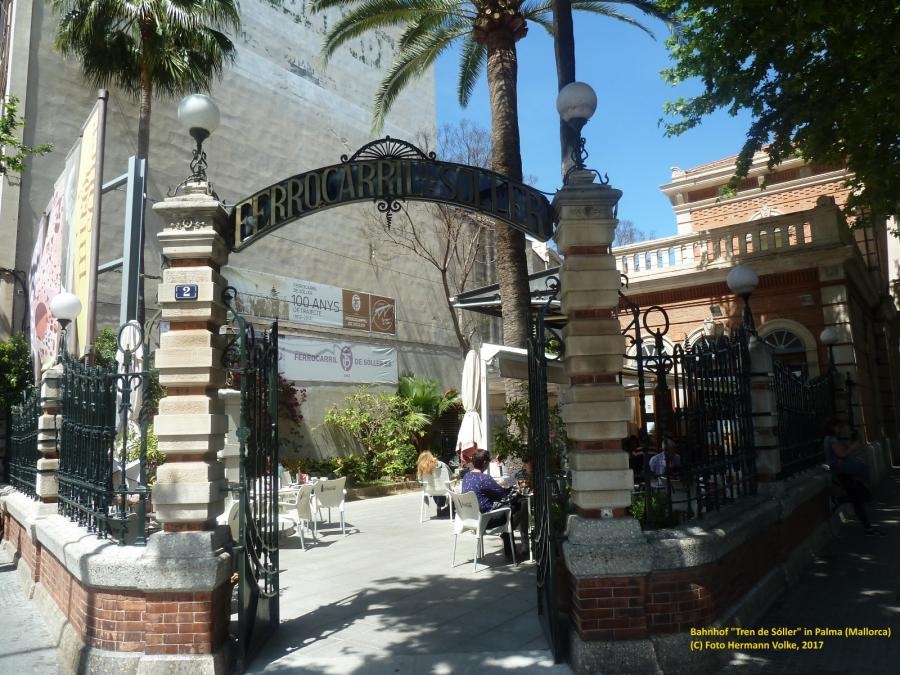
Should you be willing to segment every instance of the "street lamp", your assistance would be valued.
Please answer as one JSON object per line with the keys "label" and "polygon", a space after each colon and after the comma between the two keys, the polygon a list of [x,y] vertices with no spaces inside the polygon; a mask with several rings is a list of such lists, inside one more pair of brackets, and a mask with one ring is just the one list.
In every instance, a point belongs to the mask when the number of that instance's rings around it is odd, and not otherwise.
{"label": "street lamp", "polygon": [[819,336],[821,343],[827,346],[829,354],[829,370],[834,370],[835,368],[834,351],[833,350],[840,338],[838,331],[833,326],[828,326],[823,328]]}
{"label": "street lamp", "polygon": [[220,119],[220,114],[218,106],[209,96],[201,94],[190,94],[182,99],[178,105],[177,116],[180,123],[187,129],[196,143],[191,164],[192,175],[189,180],[198,181],[207,181],[206,170],[207,165],[206,154],[202,148],[202,144],[219,125]]}
{"label": "street lamp", "polygon": [[585,148],[585,139],[581,135],[582,129],[594,113],[597,106],[597,97],[595,92],[588,84],[581,82],[571,82],[560,90],[557,99],[557,109],[561,118],[574,129],[579,138],[577,147],[573,148],[571,157],[573,164],[565,173],[566,180],[573,171],[579,171],[585,168],[584,163],[587,158],[588,154]]}
{"label": "street lamp", "polygon": [[731,269],[726,278],[726,283],[731,291],[742,298],[744,303],[742,318],[742,323],[747,330],[755,331],[755,325],[749,303],[749,298],[753,291],[757,288],[759,281],[757,274],[748,266],[744,265],[737,265]]}
{"label": "street lamp", "polygon": [[81,312],[82,304],[78,296],[64,291],[57,294],[50,300],[49,307],[50,312],[57,320],[61,327],[60,353],[66,350],[67,331],[69,326]]}

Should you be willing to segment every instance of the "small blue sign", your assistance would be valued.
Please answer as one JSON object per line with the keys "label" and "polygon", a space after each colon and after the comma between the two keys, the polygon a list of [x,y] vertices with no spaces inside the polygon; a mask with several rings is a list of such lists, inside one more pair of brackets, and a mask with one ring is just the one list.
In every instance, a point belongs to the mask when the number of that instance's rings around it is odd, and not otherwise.
{"label": "small blue sign", "polygon": [[198,297],[198,284],[179,284],[175,286],[175,299],[179,301],[188,300],[196,300]]}

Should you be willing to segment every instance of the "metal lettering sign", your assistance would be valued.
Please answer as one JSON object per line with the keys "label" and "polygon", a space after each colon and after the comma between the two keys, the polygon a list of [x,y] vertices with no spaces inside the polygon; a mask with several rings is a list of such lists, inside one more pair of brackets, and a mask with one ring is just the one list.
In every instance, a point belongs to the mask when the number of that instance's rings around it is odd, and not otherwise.
{"label": "metal lettering sign", "polygon": [[192,300],[198,300],[198,284],[179,284],[175,286],[175,299],[179,301]]}
{"label": "metal lettering sign", "polygon": [[426,154],[411,144],[388,137],[364,146],[351,157],[342,156],[342,163],[298,174],[268,187],[237,203],[231,213],[228,234],[232,251],[241,250],[275,229],[312,213],[344,204],[373,200],[390,222],[391,214],[400,210],[402,201],[409,200],[445,203],[488,215],[542,241],[548,240],[553,234],[553,215],[549,200],[538,190],[483,168],[438,161],[433,153]]}

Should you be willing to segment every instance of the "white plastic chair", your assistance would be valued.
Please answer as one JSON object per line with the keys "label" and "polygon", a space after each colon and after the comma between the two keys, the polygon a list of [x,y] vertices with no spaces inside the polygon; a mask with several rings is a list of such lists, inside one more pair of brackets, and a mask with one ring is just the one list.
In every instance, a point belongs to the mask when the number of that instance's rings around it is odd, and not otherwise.
{"label": "white plastic chair", "polygon": [[[441,496],[449,498],[451,492],[450,485],[450,477],[449,470],[445,464],[441,463],[437,469],[439,469],[426,476],[420,481],[423,487],[423,497],[420,509],[420,523],[424,522],[425,514],[430,498]],[[454,509],[452,499],[450,502],[450,517],[453,518]]]}
{"label": "white plastic chair", "polygon": [[341,528],[342,535],[345,535],[345,529],[344,508],[346,491],[344,488],[346,481],[346,477],[342,477],[335,479],[321,480],[315,484],[314,491],[315,497],[317,501],[317,509],[320,513],[322,508],[328,508],[328,522],[331,523],[331,508],[338,508],[340,512]]}
{"label": "white plastic chair", "polygon": [[230,505],[227,519],[227,523],[230,530],[231,537],[233,542],[237,542],[239,537],[239,516],[240,500],[234,500]]}
{"label": "white plastic chair", "polygon": [[313,485],[303,485],[293,492],[280,495],[278,501],[280,516],[282,515],[293,520],[295,524],[294,528],[296,533],[300,533],[301,547],[305,551],[305,542],[303,530],[308,529],[312,532],[314,541],[316,540],[316,530],[310,527],[310,522],[315,523],[312,511],[312,499]]}
{"label": "white plastic chair", "polygon": [[[475,536],[476,540],[474,555],[474,571],[477,572],[478,559],[484,555],[483,544],[483,536],[488,535],[498,536],[508,532],[512,549],[513,564],[517,564],[515,557],[515,544],[510,507],[503,507],[484,513],[480,513],[477,496],[473,491],[460,494],[450,492],[451,502],[455,508],[453,555],[451,562],[451,567],[455,567],[455,557],[457,541],[460,534],[468,532]],[[487,525],[490,520],[499,514],[504,516],[503,522],[488,529]]]}

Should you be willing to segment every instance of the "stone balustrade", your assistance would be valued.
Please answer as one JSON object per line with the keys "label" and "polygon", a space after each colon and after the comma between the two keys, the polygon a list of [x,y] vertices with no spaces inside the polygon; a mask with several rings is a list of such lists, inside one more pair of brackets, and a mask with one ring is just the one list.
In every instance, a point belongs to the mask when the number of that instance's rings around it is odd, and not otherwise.
{"label": "stone balustrade", "polygon": [[627,275],[630,283],[660,278],[669,278],[680,273],[689,273],[704,269],[727,268],[734,264],[733,260],[738,257],[743,262],[785,251],[816,247],[850,241],[851,233],[838,208],[832,203],[823,203],[813,209],[694,233],[644,241],[615,248],[614,253],[618,270]]}

